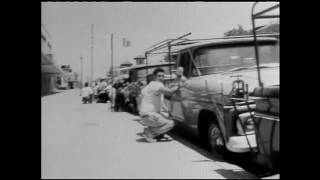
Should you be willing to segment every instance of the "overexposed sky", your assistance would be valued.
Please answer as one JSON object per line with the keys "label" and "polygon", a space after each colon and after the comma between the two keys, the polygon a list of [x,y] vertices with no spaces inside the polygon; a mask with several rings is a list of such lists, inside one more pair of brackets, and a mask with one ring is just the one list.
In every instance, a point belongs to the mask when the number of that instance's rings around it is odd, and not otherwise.
{"label": "overexposed sky", "polygon": [[[224,32],[230,30],[240,24],[246,29],[251,29],[251,20],[250,15],[253,2],[150,2],[41,2],[42,6],[42,22],[51,35],[51,42],[55,61],[59,64],[70,64],[73,70],[79,72],[80,68],[80,56],[83,55],[84,67],[84,78],[90,74],[90,70],[91,24],[94,24],[94,78],[105,76],[110,66],[110,34],[114,32],[114,62],[116,66],[124,61],[136,62],[132,59],[139,55],[143,55],[146,49],[152,45],[168,38],[174,38],[190,32],[193,33],[187,38],[205,38],[222,37]],[[264,2],[257,5],[256,11],[269,7],[275,4],[274,2]],[[131,41],[131,46],[127,48],[122,47],[122,37]],[[258,25],[267,22],[264,20],[258,20]]]}

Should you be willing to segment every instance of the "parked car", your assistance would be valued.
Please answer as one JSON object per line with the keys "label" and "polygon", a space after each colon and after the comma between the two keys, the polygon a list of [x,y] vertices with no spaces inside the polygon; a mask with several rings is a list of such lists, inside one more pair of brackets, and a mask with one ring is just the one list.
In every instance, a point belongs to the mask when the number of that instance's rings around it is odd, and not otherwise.
{"label": "parked car", "polygon": [[[257,149],[256,137],[253,124],[253,120],[250,116],[249,110],[255,110],[256,105],[253,101],[249,106],[237,101],[237,113],[234,107],[232,98],[243,98],[254,91],[254,89],[259,86],[257,75],[257,68],[255,58],[254,39],[251,37],[240,37],[217,40],[200,41],[183,47],[178,50],[177,67],[181,65],[184,69],[184,74],[187,78],[184,84],[177,93],[170,98],[166,98],[165,102],[170,109],[172,117],[179,125],[207,142],[210,146],[213,152],[218,155],[227,150],[238,153],[243,153],[252,151]],[[279,46],[277,38],[259,36],[257,40],[259,45],[260,63],[260,67],[262,82],[265,86],[275,85],[279,85]]]}

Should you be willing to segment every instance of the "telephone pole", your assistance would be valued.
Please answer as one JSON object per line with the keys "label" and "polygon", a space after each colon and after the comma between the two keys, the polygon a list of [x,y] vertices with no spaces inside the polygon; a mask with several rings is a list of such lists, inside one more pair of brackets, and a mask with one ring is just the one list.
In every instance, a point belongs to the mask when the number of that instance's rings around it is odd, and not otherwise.
{"label": "telephone pole", "polygon": [[81,54],[80,59],[81,71],[81,75],[80,80],[81,78],[80,82],[81,82],[80,86],[82,89],[83,83],[83,58]]}
{"label": "telephone pole", "polygon": [[114,79],[113,78],[114,73],[113,75],[113,33],[111,33],[111,74],[112,82],[112,84]]}
{"label": "telephone pole", "polygon": [[[113,84],[114,79],[113,75],[114,77],[113,70],[113,33],[111,33],[111,47],[110,45],[111,49],[111,69],[110,67],[111,71],[111,83]],[[113,101],[115,101],[115,97],[114,96],[115,92],[113,92],[114,90],[115,89],[111,88],[111,104],[110,108],[111,106],[111,111],[115,110],[113,109],[114,107],[115,102]]]}
{"label": "telephone pole", "polygon": [[91,79],[90,77],[91,82],[90,85],[93,81],[93,54],[94,46],[93,48],[94,44],[94,40],[93,31],[94,26],[95,25],[91,24]]}

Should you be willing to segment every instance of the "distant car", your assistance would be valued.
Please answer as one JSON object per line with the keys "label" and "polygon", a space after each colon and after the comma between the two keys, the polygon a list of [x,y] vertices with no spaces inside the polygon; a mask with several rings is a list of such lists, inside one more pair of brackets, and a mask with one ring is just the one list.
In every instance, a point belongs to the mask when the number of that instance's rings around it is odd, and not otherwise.
{"label": "distant car", "polygon": [[[244,98],[246,94],[250,94],[258,86],[257,70],[255,58],[254,41],[252,37],[246,37],[244,38],[232,38],[220,40],[202,41],[185,46],[178,50],[177,67],[181,65],[184,69],[184,74],[187,78],[184,84],[177,93],[170,98],[166,98],[165,101],[171,112],[173,118],[177,123],[186,130],[200,137],[209,144],[213,152],[218,155],[223,153],[226,149],[233,152],[242,153],[257,149],[256,138],[252,119],[248,110],[256,108],[256,104],[252,102],[249,106],[239,103],[237,105],[238,115],[233,105],[231,98]],[[262,81],[265,86],[274,85],[279,85],[279,46],[277,38],[265,37],[259,37],[260,70],[263,78]],[[244,127],[240,125],[244,123]]]}

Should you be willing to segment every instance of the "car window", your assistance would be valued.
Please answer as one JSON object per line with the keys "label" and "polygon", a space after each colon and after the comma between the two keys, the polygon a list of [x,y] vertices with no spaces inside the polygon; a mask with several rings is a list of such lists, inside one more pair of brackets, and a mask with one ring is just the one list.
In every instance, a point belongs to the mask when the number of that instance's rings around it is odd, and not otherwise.
{"label": "car window", "polygon": [[197,70],[196,69],[194,65],[190,56],[189,52],[185,52],[181,54],[180,59],[179,66],[182,66],[184,69],[184,76],[188,78],[191,76],[198,76]]}

